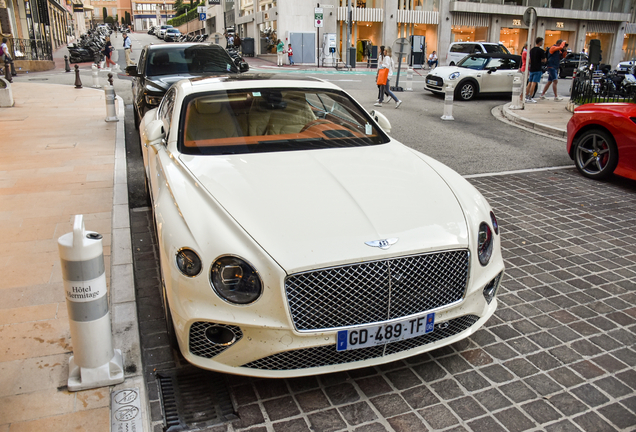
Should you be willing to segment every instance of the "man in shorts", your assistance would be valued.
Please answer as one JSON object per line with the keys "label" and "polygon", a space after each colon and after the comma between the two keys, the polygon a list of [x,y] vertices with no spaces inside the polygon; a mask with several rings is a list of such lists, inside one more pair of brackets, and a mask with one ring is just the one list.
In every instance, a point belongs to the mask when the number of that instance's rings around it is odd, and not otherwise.
{"label": "man in shorts", "polygon": [[537,37],[535,41],[536,45],[530,50],[529,57],[530,61],[529,66],[529,81],[526,90],[526,103],[536,103],[537,101],[533,97],[543,74],[542,67],[546,60],[544,55],[545,53],[542,47],[544,39],[541,37]]}
{"label": "man in shorts", "polygon": [[558,75],[558,71],[561,59],[564,58],[567,53],[565,48],[568,46],[567,42],[559,39],[549,50],[547,54],[547,61],[548,81],[539,99],[545,99],[545,94],[552,83],[554,95],[554,101],[560,101],[564,98],[559,97],[557,91]]}

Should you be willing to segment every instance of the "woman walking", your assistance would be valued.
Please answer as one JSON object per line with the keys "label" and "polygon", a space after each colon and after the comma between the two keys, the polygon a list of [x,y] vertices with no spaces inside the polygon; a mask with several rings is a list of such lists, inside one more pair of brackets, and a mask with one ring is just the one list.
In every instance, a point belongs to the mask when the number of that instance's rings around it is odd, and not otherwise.
{"label": "woman walking", "polygon": [[106,64],[105,65],[106,68],[109,68],[111,64],[114,66],[116,65],[114,61],[111,60],[111,56],[113,49],[113,47],[110,41],[110,37],[106,37],[106,41],[103,50],[105,57]]}
{"label": "woman walking", "polygon": [[[385,85],[381,85],[380,94],[378,102],[373,105],[381,108],[385,92],[389,97],[390,102],[390,98],[394,99],[396,103],[396,110],[403,102],[397,98],[390,89],[390,77],[392,76],[394,63],[392,57],[392,52],[391,48],[385,48],[384,50],[382,63],[379,67],[379,71],[378,74],[383,73],[387,73],[382,71],[384,69],[388,69],[388,74]],[[379,80],[377,84],[380,84]]]}

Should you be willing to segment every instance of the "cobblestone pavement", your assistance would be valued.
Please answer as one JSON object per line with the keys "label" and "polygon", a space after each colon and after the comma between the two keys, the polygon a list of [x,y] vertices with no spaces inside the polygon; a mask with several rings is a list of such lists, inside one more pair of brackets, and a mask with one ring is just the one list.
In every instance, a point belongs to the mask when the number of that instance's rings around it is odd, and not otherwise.
{"label": "cobblestone pavement", "polygon": [[[491,203],[502,227],[502,244],[507,270],[499,295],[499,307],[494,317],[469,339],[429,353],[378,367],[301,379],[273,380],[225,376],[239,419],[206,429],[215,432],[248,431],[252,432],[353,431],[529,431],[635,431],[636,423],[636,182],[616,178],[606,183],[587,180],[571,169],[474,178],[469,179]],[[174,359],[154,360],[145,355],[149,380],[155,369],[180,366]],[[161,430],[161,411],[156,390],[149,389],[155,430]],[[141,330],[152,328],[156,324],[140,323]]]}

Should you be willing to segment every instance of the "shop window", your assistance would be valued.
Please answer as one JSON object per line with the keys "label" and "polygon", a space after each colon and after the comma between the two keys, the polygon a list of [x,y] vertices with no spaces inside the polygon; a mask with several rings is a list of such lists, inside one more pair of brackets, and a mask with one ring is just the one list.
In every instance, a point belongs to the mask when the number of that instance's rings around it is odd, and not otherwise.
{"label": "shop window", "polygon": [[605,12],[609,12],[610,10],[611,0],[594,0],[592,10],[594,11]]}
{"label": "shop window", "polygon": [[589,10],[591,6],[591,0],[572,0],[572,9],[575,10]]}
{"label": "shop window", "polygon": [[630,2],[626,0],[613,0],[612,3],[612,12],[619,13],[629,13],[630,11]]}
{"label": "shop window", "polygon": [[563,9],[569,9],[570,3],[570,1],[568,0],[551,0],[551,6],[552,8]]}

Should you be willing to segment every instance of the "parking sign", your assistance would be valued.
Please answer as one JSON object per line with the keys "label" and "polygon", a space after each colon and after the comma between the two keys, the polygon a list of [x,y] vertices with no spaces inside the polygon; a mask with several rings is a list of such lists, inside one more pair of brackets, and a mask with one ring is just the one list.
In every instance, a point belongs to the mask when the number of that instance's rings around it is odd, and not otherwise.
{"label": "parking sign", "polygon": [[323,16],[324,16],[323,12],[323,8],[315,8],[315,27],[323,27]]}

